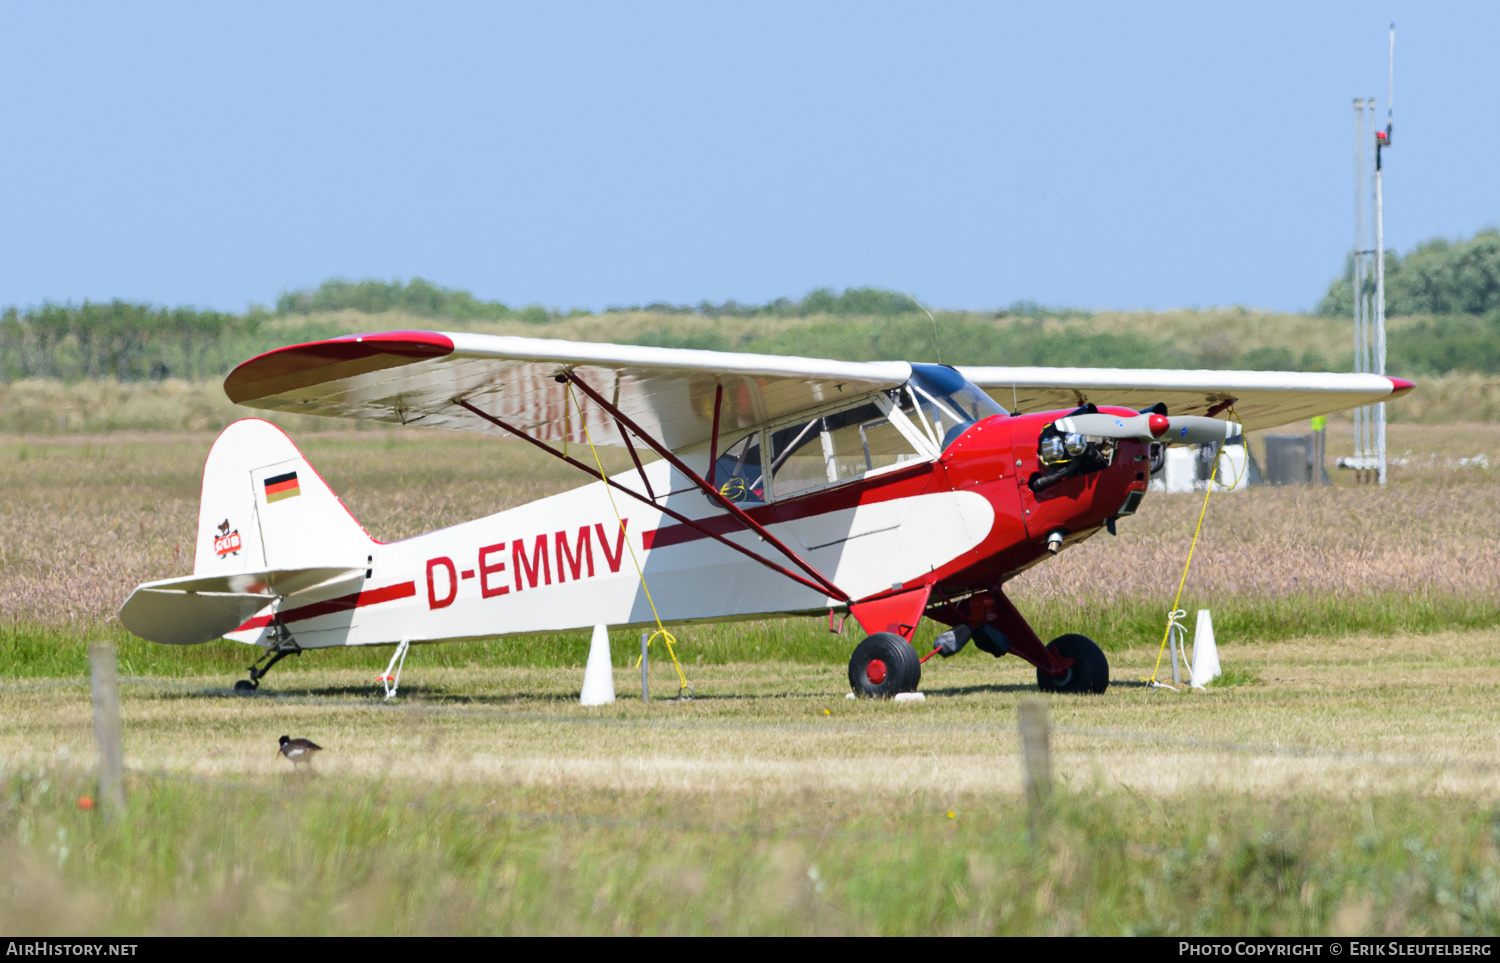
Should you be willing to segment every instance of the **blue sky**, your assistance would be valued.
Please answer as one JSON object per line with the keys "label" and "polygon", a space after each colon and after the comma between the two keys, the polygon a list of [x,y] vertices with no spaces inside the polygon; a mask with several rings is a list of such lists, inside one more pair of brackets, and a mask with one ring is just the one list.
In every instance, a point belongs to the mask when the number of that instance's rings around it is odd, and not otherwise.
{"label": "blue sky", "polygon": [[1500,4],[1307,3],[1201,4],[802,3],[778,4],[8,4],[0,8],[5,82],[0,87],[0,303],[119,298],[237,310],[332,276],[425,278],[511,303],[594,308],[641,301],[764,300],[825,285],[901,287],[941,307],[994,307],[1022,299],[1094,309],[1237,305],[1298,311],[1316,303],[1353,242],[1352,97],[1376,95],[1385,114],[1387,23],[1397,21],[1396,138],[1387,166],[1387,242],[1403,251],[1428,236],[1461,237],[1500,222],[1494,48],[1500,37]]}

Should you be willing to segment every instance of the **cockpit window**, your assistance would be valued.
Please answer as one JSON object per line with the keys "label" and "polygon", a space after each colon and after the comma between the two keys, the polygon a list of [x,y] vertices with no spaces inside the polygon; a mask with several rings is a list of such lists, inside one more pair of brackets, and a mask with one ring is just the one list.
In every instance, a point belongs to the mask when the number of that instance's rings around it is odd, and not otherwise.
{"label": "cockpit window", "polygon": [[912,364],[912,376],[909,385],[921,411],[924,427],[931,429],[940,449],[945,450],[966,428],[985,417],[1009,414],[987,394],[969,382],[955,369],[945,366],[925,364]]}
{"label": "cockpit window", "polygon": [[893,466],[929,458],[913,445],[892,422],[887,412],[890,407],[902,408],[897,399],[887,405],[871,402],[790,425],[770,433],[771,448],[774,454],[771,466],[775,496],[780,499],[825,486],[851,481]]}
{"label": "cockpit window", "polygon": [[758,432],[743,438],[717,459],[715,473],[715,484],[719,491],[731,501],[746,506],[763,503],[765,499],[765,481],[761,463],[759,436]]}

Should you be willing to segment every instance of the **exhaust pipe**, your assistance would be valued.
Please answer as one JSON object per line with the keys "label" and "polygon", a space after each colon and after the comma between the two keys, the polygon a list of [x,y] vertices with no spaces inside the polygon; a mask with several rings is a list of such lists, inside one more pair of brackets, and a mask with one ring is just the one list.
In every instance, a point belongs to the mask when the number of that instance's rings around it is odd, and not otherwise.
{"label": "exhaust pipe", "polygon": [[1055,530],[1047,536],[1046,547],[1048,552],[1053,555],[1057,555],[1062,547],[1064,536],[1061,530]]}

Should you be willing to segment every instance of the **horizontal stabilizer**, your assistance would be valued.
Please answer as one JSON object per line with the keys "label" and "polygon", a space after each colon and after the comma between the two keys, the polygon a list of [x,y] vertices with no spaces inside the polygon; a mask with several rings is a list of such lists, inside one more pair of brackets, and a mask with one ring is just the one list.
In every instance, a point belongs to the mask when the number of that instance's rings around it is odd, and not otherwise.
{"label": "horizontal stabilizer", "polygon": [[365,567],[329,566],[207,576],[191,576],[143,584],[134,591],[118,613],[124,627],[139,636],[165,645],[193,645],[218,639],[268,608],[276,599],[302,595],[364,578]]}

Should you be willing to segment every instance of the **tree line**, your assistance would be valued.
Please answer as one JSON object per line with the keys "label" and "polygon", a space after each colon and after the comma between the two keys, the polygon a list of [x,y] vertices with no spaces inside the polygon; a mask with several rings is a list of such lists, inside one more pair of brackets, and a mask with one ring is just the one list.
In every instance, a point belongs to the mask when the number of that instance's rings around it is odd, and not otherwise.
{"label": "tree line", "polygon": [[[1388,250],[1384,258],[1386,318],[1421,316],[1421,320],[1392,329],[1388,335],[1388,369],[1399,363],[1402,370],[1417,373],[1439,373],[1449,371],[1500,372],[1500,230],[1486,230],[1467,240],[1453,242],[1439,238],[1420,243],[1404,256]],[[1353,257],[1348,257],[1343,274],[1333,282],[1316,310],[1326,317],[1353,317],[1354,300]],[[1374,279],[1366,279],[1369,295],[1374,293]]]}
{"label": "tree line", "polygon": [[[194,380],[221,377],[240,361],[285,342],[285,334],[270,323],[279,318],[309,318],[296,326],[297,340],[313,340],[347,333],[338,320],[324,317],[345,311],[374,315],[393,311],[425,319],[466,321],[516,321],[540,326],[587,311],[562,312],[534,305],[517,308],[419,278],[404,281],[329,279],[315,288],[282,293],[273,310],[255,306],[243,314],[157,306],[120,300],[5,308],[0,314],[0,384],[33,377],[69,381],[110,379],[133,381],[175,378]],[[637,312],[698,315],[707,318],[756,316],[925,319],[918,304],[904,293],[862,286],[841,291],[819,288],[798,300],[780,298],[760,305],[705,301],[694,307],[661,303],[609,309],[606,313]],[[1020,302],[999,314],[1041,318],[1059,313],[1029,302]]]}
{"label": "tree line", "polygon": [[0,381],[9,382],[23,378],[46,378],[70,381],[113,379],[132,381],[177,377],[197,379],[222,375],[234,364],[260,349],[265,339],[259,333],[267,314],[254,311],[242,315],[185,308],[165,308],[117,300],[105,303],[86,302],[81,305],[48,304],[24,310],[12,307],[0,312]]}
{"label": "tree line", "polygon": [[[518,308],[418,278],[392,281],[331,279],[314,288],[283,293],[272,310],[255,307],[242,314],[113,301],[0,310],[0,383],[27,378],[134,381],[167,378],[216,379],[247,358],[286,342],[288,334],[280,319],[295,319],[295,340],[315,340],[347,333],[347,322],[331,316],[346,311],[373,315],[393,311],[430,320],[511,321],[541,325],[572,315],[534,305]],[[1403,256],[1387,253],[1387,316],[1422,315],[1420,319],[1391,327],[1388,339],[1389,369],[1399,373],[1432,374],[1453,371],[1500,373],[1500,232],[1488,231],[1462,242],[1428,241]],[[867,360],[890,359],[937,360],[932,324],[921,305],[904,292],[857,286],[840,291],[821,287],[798,299],[780,298],[761,304],[704,301],[695,306],[660,303],[608,308],[606,313],[645,313],[720,318],[811,318],[770,338],[746,335],[736,342],[715,328],[664,327],[635,337],[633,343]],[[1276,346],[1210,351],[1196,350],[1138,333],[1060,331],[1043,323],[1046,319],[1088,318],[1087,312],[1048,308],[1024,300],[992,314],[936,312],[944,360],[966,364],[1302,370],[1349,370],[1353,355],[1333,359]],[[1352,261],[1319,305],[1319,314],[1352,317]],[[1012,319],[999,326],[986,319]]]}

